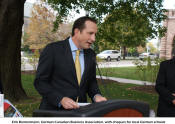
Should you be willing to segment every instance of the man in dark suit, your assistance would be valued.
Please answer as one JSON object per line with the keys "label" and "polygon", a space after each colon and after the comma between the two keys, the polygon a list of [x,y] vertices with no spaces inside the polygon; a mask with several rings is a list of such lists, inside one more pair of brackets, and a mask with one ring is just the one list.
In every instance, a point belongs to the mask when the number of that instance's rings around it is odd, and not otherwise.
{"label": "man in dark suit", "polygon": [[161,62],[159,72],[157,77],[156,84],[155,88],[159,95],[159,99],[157,112],[157,116],[162,117],[175,117],[175,58],[168,60]]}
{"label": "man in dark suit", "polygon": [[[92,101],[97,102],[106,101],[106,98],[101,95],[96,79],[96,57],[94,51],[90,47],[95,41],[95,37],[97,30],[97,25],[95,20],[89,17],[85,16],[80,18],[75,21],[72,30],[72,36],[65,40],[49,44],[45,48],[42,53],[41,53],[35,81],[34,83],[35,87],[42,96],[42,100],[40,105],[40,109],[54,110],[58,110],[62,108],[67,109],[74,109],[79,108],[78,102],[87,102],[87,98],[86,94],[88,94]],[[75,66],[76,51],[80,51],[79,58],[81,72],[80,82],[77,74],[77,70]]]}

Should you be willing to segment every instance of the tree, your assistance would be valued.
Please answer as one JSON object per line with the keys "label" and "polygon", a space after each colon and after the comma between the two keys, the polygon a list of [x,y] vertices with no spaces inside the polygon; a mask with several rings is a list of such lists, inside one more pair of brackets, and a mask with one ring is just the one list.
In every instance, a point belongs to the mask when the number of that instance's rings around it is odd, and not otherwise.
{"label": "tree", "polygon": [[134,48],[128,48],[127,51],[128,53],[126,54],[129,54],[131,56],[138,56],[139,55],[137,51],[137,47],[132,47]]}
{"label": "tree", "polygon": [[[149,20],[143,19],[142,20],[142,16],[137,13],[136,12],[131,6],[129,6],[125,9],[124,10],[125,5],[125,3],[122,7],[116,10],[107,17],[100,27],[99,40],[104,39],[108,40],[108,43],[109,42],[113,42],[113,45],[117,45],[123,48],[123,57],[125,60],[126,48],[133,47],[137,47],[137,46],[145,44],[146,38],[151,37],[152,35],[152,28],[153,27],[149,26]],[[116,20],[111,20],[116,13],[120,13],[120,15],[119,17],[115,17]],[[130,16],[126,17],[128,11],[134,16]],[[111,39],[109,40],[107,39]]]}
{"label": "tree", "polygon": [[145,45],[144,47],[140,45],[140,46],[137,47],[137,49],[138,53],[142,53],[146,51]]}
{"label": "tree", "polygon": [[[78,12],[79,12],[80,8],[82,8],[86,11],[92,16],[98,18],[99,21],[103,21],[104,18],[103,17],[112,13],[117,9],[118,9],[121,7],[126,10],[127,15],[124,15],[134,19],[132,12],[132,10],[130,14],[129,8],[135,8],[136,12],[141,15],[142,15],[143,19],[149,19],[150,26],[151,24],[153,29],[154,27],[154,35],[157,35],[158,31],[157,33],[158,30],[162,31],[162,27],[160,24],[161,21],[167,17],[163,14],[166,10],[162,8],[163,6],[162,4],[163,0],[86,0],[79,0],[77,1],[71,0],[68,2],[65,0],[43,0],[52,6],[52,8],[58,12],[57,19],[55,23],[55,26],[58,27],[58,23],[63,21],[63,17],[67,16],[70,12],[70,10],[74,10]],[[116,17],[122,16],[120,15],[124,13],[115,13],[115,17],[114,15],[113,18],[110,19],[116,20]]]}
{"label": "tree", "polygon": [[20,61],[21,55],[20,51],[21,47],[22,25],[23,25],[24,4],[25,0],[11,0],[9,1],[5,0],[1,0],[0,3],[0,78],[3,85],[4,95],[5,93],[5,98],[7,98],[11,100],[17,100],[21,99],[26,98],[26,94],[23,88],[22,89],[21,78],[21,59]]}
{"label": "tree", "polygon": [[29,46],[31,50],[32,49],[41,49],[45,47],[45,45],[51,42],[52,42],[65,39],[66,38],[71,35],[71,29],[72,25],[69,23],[63,22],[65,23],[60,24],[59,29],[55,31],[53,31],[53,23],[55,20],[55,16],[54,11],[41,1],[42,2],[33,5],[32,16],[30,19],[29,27],[27,28],[27,32],[28,36],[27,40],[25,40],[24,44]]}
{"label": "tree", "polygon": [[[122,2],[120,3],[120,7],[117,8],[112,12],[105,18],[103,23],[100,26],[99,38],[98,41],[103,41],[103,39],[104,39],[109,42],[113,42],[114,45],[118,45],[122,47],[123,49],[123,57],[125,60],[126,48],[135,47],[146,44],[147,39],[150,38],[157,36],[157,32],[155,31],[160,31],[164,30],[163,26],[160,30],[160,28],[157,29],[153,28],[154,26],[150,20],[148,13],[146,14],[141,13],[142,9],[138,9],[136,4],[134,4],[133,6],[132,1],[127,0],[129,1]],[[165,16],[162,16],[162,20],[164,17]]]}
{"label": "tree", "polygon": [[147,45],[148,49],[149,47],[149,52],[152,53],[157,53],[158,51],[154,45],[150,42],[148,42]]}

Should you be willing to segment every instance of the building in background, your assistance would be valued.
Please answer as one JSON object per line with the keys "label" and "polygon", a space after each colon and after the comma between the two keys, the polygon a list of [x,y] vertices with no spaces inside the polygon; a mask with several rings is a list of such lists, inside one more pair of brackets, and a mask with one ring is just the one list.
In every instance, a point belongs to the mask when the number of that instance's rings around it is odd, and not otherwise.
{"label": "building in background", "polygon": [[31,13],[33,5],[34,4],[27,2],[25,2],[24,7],[24,21],[23,30],[23,34],[25,32],[30,22]]}
{"label": "building in background", "polygon": [[166,27],[167,27],[167,31],[164,37],[161,38],[160,49],[160,58],[162,58],[171,59],[174,54],[175,56],[175,9],[169,9],[167,13],[166,11],[166,14],[168,18],[164,21],[163,25]]}

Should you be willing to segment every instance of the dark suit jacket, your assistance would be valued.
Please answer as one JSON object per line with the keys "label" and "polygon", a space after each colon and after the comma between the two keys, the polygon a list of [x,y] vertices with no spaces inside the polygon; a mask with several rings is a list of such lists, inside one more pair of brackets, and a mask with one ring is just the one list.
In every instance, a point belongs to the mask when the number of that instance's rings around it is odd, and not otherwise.
{"label": "dark suit jacket", "polygon": [[161,62],[159,72],[157,77],[156,84],[155,88],[159,95],[159,100],[157,112],[157,116],[164,117],[175,117],[175,105],[173,105],[172,100],[175,99],[175,96],[172,95],[172,93],[175,93],[175,58],[168,60]]}
{"label": "dark suit jacket", "polygon": [[1,79],[0,82],[0,93],[3,94],[3,89]]}
{"label": "dark suit jacket", "polygon": [[95,53],[90,49],[84,50],[84,57],[85,67],[83,75],[81,80],[80,87],[78,84],[74,62],[68,39],[66,39],[66,40],[53,43],[47,45],[43,51],[40,56],[39,63],[36,75],[36,78],[34,83],[35,87],[42,96],[42,100],[41,102],[40,109],[46,109],[53,110],[60,109],[58,105],[63,97],[68,97],[76,101],[77,97],[79,97],[79,102],[87,102],[87,99],[86,94],[88,93],[89,96],[92,100],[95,94],[101,94],[97,84],[96,77],[96,62]]}

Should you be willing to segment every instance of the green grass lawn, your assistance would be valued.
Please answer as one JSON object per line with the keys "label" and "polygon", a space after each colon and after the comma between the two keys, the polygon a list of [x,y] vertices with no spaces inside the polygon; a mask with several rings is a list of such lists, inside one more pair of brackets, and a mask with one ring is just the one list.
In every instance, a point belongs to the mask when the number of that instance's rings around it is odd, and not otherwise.
{"label": "green grass lawn", "polygon": [[[158,75],[156,74],[153,75],[153,76],[150,76],[154,73],[149,72],[151,71],[146,71],[145,74],[141,72],[138,71],[136,67],[116,67],[114,68],[100,68],[100,71],[103,76],[115,77],[122,78],[137,80],[148,81],[152,82],[152,78],[151,77],[157,78],[155,77],[157,76],[154,76],[155,75]],[[97,75],[99,75],[98,69],[97,71]]]}
{"label": "green grass lawn", "polygon": [[[153,94],[140,92],[138,91],[134,91],[129,88],[137,86],[139,85],[130,84],[114,83],[108,83],[106,84],[99,84],[102,94],[108,98],[109,100],[112,99],[127,99],[141,101],[149,103],[149,104],[151,108],[152,109],[156,110],[158,98],[157,94]],[[27,75],[22,74],[22,80],[23,86],[29,98],[25,100],[19,101],[18,103],[14,103],[14,104],[24,117],[31,117],[32,115],[33,110],[38,109],[40,103],[41,97],[35,89],[33,85],[34,77],[34,75]]]}
{"label": "green grass lawn", "polygon": [[22,74],[22,81],[23,87],[26,92],[28,96],[28,99],[20,101],[17,103],[15,103],[15,105],[21,113],[23,116],[28,117],[32,117],[32,112],[39,107],[40,101],[41,101],[41,97],[35,89],[33,84],[34,80],[34,75],[24,74]]}
{"label": "green grass lawn", "polygon": [[131,90],[132,87],[138,86],[139,85],[132,84],[116,83],[109,83],[107,84],[100,85],[100,88],[102,92],[104,95],[105,96],[109,99],[122,99],[135,100],[144,102],[149,103],[151,109],[154,109],[155,112],[157,108],[158,96],[156,93],[143,93],[145,92]]}

